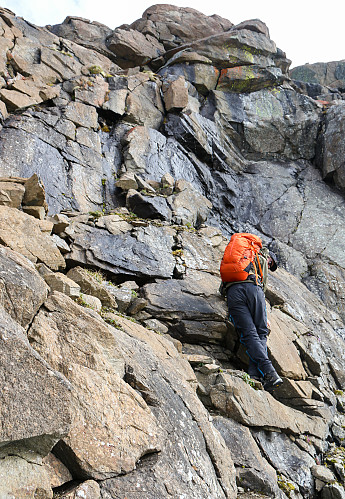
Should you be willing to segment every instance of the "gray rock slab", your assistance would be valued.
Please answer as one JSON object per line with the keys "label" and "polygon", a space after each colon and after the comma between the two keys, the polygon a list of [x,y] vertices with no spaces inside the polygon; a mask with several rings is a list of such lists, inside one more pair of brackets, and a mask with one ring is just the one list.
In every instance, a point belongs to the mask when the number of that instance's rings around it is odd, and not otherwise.
{"label": "gray rock slab", "polygon": [[240,485],[251,490],[260,492],[264,494],[271,495],[278,494],[278,486],[276,473],[274,469],[261,454],[260,449],[256,443],[248,428],[230,419],[218,416],[213,419],[214,425],[224,438],[226,444],[230,451],[232,458],[237,469],[238,480]]}
{"label": "gray rock slab", "polygon": [[195,320],[224,322],[225,305],[222,299],[216,293],[214,286],[218,280],[216,277],[201,273],[195,272],[190,277],[190,279],[163,281],[145,285],[143,289],[145,297],[148,301],[147,311],[159,319]]}
{"label": "gray rock slab", "polygon": [[[159,335],[119,316],[118,320],[124,330],[119,332],[118,338],[122,346],[126,361],[131,368],[128,372],[126,379],[134,388],[140,391],[155,415],[162,431],[163,443],[161,451],[158,455],[147,456],[142,459],[133,473],[107,480],[101,483],[102,494],[118,497],[133,489],[135,497],[148,497],[157,499],[169,495],[186,495],[194,499],[205,497],[213,498],[236,497],[235,475],[230,454],[221,436],[212,426],[207,412],[195,393],[196,380],[189,363],[179,355],[172,342]],[[214,479],[216,470],[219,479]],[[145,356],[146,362],[141,362]]]}
{"label": "gray rock slab", "polygon": [[343,190],[345,187],[345,172],[343,163],[341,159],[344,155],[345,151],[345,143],[343,137],[345,128],[345,106],[341,104],[340,105],[336,105],[327,110],[323,131],[318,140],[318,144],[319,148],[317,158],[317,162],[322,172],[323,178],[332,179],[337,187]]}
{"label": "gray rock slab", "polygon": [[46,363],[44,359],[30,346],[24,331],[1,307],[0,310],[2,328],[0,337],[1,349],[0,364],[1,362],[0,377],[1,419],[3,423],[0,433],[0,440],[1,446],[25,439],[28,449],[35,450],[43,455],[47,454],[59,439],[69,432],[71,420],[70,405],[71,397],[70,386],[65,378]]}
{"label": "gray rock slab", "polygon": [[316,137],[321,117],[321,110],[319,105],[311,98],[282,87],[275,89],[265,89],[250,93],[241,94],[229,97],[218,90],[213,93],[219,115],[220,121],[225,127],[227,123],[240,123],[243,127],[243,137],[245,144],[241,147],[246,153],[258,156],[277,154],[292,159],[312,159],[315,154]]}
{"label": "gray rock slab", "polygon": [[312,494],[314,486],[313,476],[310,469],[315,465],[314,459],[307,453],[301,450],[297,445],[292,442],[288,436],[280,433],[270,433],[261,431],[257,432],[253,432],[255,438],[265,455],[267,455],[270,462],[277,470],[285,475],[298,485],[303,494]]}
{"label": "gray rock slab", "polygon": [[114,235],[103,229],[94,228],[84,224],[74,224],[72,237],[71,252],[66,256],[66,260],[97,267],[115,275],[122,274],[135,277],[143,277],[147,276],[161,278],[168,278],[172,276],[175,265],[175,260],[170,249],[173,245],[173,236],[174,232],[168,229],[151,226],[136,229],[135,233],[127,233]]}
{"label": "gray rock slab", "polygon": [[[8,128],[1,129],[1,152],[0,169],[1,175],[16,175],[26,177],[30,177],[33,173],[37,173],[45,187],[48,206],[50,214],[58,213],[64,209],[84,211],[92,211],[103,208],[105,203],[114,207],[113,191],[115,187],[114,173],[120,161],[119,150],[115,132],[110,141],[107,133],[99,132],[96,138],[97,143],[93,149],[70,139],[66,141],[67,127],[61,122],[59,126],[49,120],[51,115],[44,113],[31,113],[21,117],[14,122],[7,122]],[[86,183],[82,180],[84,174],[91,180]],[[100,142],[102,149],[103,157],[100,153]],[[69,120],[63,122],[73,125]],[[56,107],[54,112],[61,113]],[[72,136],[75,140],[75,131]]]}
{"label": "gray rock slab", "polygon": [[130,190],[127,195],[126,201],[126,205],[129,210],[133,212],[140,217],[146,219],[157,219],[171,222],[172,214],[168,204],[166,198],[158,196],[145,196],[136,191]]}
{"label": "gray rock slab", "polygon": [[325,486],[322,490],[321,495],[322,499],[345,499],[345,491],[343,486],[339,484],[333,484]]}

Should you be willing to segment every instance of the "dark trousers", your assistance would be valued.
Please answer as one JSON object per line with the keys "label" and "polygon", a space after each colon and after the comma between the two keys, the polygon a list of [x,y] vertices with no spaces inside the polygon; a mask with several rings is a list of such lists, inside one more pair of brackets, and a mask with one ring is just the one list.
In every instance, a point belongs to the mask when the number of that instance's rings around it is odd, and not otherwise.
{"label": "dark trousers", "polygon": [[240,341],[245,345],[249,359],[249,365],[248,374],[252,376],[261,376],[275,371],[273,366],[267,355],[267,334],[268,336],[266,305],[264,293],[262,288],[254,283],[244,282],[240,282],[229,286],[227,294],[227,300],[230,319],[233,323],[240,335]]}

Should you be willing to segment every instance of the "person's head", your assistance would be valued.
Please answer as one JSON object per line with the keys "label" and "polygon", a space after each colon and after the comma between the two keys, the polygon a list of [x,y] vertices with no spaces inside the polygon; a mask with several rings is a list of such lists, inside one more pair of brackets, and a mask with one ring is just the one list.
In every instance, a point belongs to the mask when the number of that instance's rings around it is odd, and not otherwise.
{"label": "person's head", "polygon": [[268,267],[272,272],[276,270],[278,266],[277,258],[275,254],[271,251],[269,251],[269,254],[267,258]]}

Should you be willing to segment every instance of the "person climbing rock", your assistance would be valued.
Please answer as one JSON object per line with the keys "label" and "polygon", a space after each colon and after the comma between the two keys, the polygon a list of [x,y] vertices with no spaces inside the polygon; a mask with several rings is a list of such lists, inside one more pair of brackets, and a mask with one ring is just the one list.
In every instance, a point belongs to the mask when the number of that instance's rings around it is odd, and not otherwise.
{"label": "person climbing rock", "polygon": [[241,342],[245,345],[249,360],[248,374],[253,378],[262,382],[265,390],[271,391],[282,384],[282,380],[274,368],[268,356],[267,349],[267,337],[269,333],[265,300],[265,292],[267,284],[268,269],[274,272],[277,268],[277,259],[275,254],[262,246],[262,242],[259,237],[248,233],[237,233],[232,236],[226,249],[221,263],[222,293],[227,299],[229,318],[239,333]]}

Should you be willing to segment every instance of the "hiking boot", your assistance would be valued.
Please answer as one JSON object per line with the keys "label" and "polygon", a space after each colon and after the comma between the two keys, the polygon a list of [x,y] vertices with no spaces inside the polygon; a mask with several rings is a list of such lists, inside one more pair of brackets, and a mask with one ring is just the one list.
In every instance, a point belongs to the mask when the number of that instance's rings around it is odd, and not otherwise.
{"label": "hiking boot", "polygon": [[283,381],[280,377],[276,372],[272,372],[265,375],[264,379],[263,386],[266,391],[272,391],[283,383]]}

